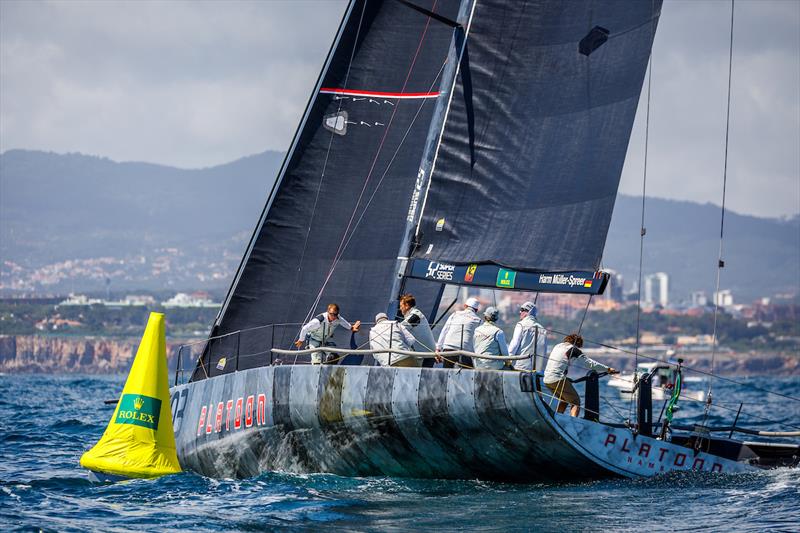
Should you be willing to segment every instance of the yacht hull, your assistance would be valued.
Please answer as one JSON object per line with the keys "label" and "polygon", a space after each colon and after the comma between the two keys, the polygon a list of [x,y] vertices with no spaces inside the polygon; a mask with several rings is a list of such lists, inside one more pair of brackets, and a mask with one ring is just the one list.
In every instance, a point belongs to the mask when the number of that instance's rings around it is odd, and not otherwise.
{"label": "yacht hull", "polygon": [[267,471],[306,473],[323,472],[346,476],[392,476],[422,478],[485,479],[528,482],[647,476],[671,470],[741,471],[753,467],[702,453],[695,455],[686,448],[641,436],[635,439],[630,430],[553,414],[530,374],[503,371],[373,367],[296,365],[265,367],[231,373],[175,387],[170,393],[178,456],[182,467],[213,478],[248,477]]}

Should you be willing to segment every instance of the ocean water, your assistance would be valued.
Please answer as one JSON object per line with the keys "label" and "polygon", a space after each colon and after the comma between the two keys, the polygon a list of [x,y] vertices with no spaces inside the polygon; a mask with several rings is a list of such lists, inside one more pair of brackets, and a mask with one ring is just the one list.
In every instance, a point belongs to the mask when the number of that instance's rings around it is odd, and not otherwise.
{"label": "ocean water", "polygon": [[[286,528],[308,530],[326,527],[358,531],[460,530],[615,531],[653,530],[800,531],[800,469],[785,468],[738,475],[685,473],[644,480],[607,480],[590,482],[519,485],[468,480],[462,481],[416,480],[393,478],[347,478],[322,474],[304,475],[272,473],[246,480],[215,480],[188,473],[156,479],[93,486],[79,465],[79,458],[101,435],[113,410],[101,400],[117,397],[126,377],[70,377],[4,375],[0,377],[0,531],[163,531],[173,528],[188,531],[256,531]],[[781,429],[757,416],[800,427],[800,403],[721,382],[715,385],[715,397],[735,411],[722,410],[711,423],[730,424],[739,401],[745,403],[740,426]],[[800,378],[748,378],[747,383],[800,397]],[[702,416],[702,407],[689,405],[678,415],[683,423]],[[617,409],[627,410],[627,402],[613,401]],[[613,391],[604,390],[604,397],[613,398]]]}

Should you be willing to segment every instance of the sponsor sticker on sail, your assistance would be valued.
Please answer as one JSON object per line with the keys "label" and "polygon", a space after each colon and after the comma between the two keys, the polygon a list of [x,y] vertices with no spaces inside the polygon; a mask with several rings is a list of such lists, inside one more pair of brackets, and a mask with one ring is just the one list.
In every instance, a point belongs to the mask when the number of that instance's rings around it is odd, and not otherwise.
{"label": "sponsor sticker on sail", "polygon": [[464,277],[464,281],[467,282],[473,282],[475,273],[477,269],[477,264],[470,264],[467,269]]}
{"label": "sponsor sticker on sail", "polygon": [[588,280],[588,279],[584,281],[583,287],[586,288],[591,288],[593,283],[593,280]]}
{"label": "sponsor sticker on sail", "polygon": [[515,284],[516,272],[514,271],[503,269],[499,269],[497,278],[496,282],[496,286],[502,288],[514,288]]}

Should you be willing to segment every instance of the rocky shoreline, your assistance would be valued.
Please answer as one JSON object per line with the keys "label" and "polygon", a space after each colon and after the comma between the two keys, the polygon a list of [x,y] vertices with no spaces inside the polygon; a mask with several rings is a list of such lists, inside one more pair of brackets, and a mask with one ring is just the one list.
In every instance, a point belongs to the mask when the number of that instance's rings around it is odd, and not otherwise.
{"label": "rocky shoreline", "polygon": [[[13,373],[79,374],[114,374],[128,372],[140,341],[139,338],[67,337],[26,335],[22,336],[0,335],[0,372]],[[170,368],[174,368],[177,360],[178,346],[186,341],[178,340],[168,340],[167,347]]]}
{"label": "rocky shoreline", "polygon": [[[80,337],[67,337],[26,335],[22,336],[0,335],[0,372],[9,373],[90,374],[113,374],[128,372],[140,338]],[[716,355],[715,373],[726,375],[772,375],[777,376],[800,375],[800,354],[765,354],[723,352]],[[633,369],[633,355],[615,353],[611,354],[589,354],[598,360],[625,371]],[[710,354],[705,353],[683,355],[685,366],[704,371],[710,370]],[[179,345],[196,340],[172,339],[167,342],[170,369],[175,369]],[[183,366],[188,366],[189,354],[184,350]],[[639,362],[649,361],[643,355]]]}

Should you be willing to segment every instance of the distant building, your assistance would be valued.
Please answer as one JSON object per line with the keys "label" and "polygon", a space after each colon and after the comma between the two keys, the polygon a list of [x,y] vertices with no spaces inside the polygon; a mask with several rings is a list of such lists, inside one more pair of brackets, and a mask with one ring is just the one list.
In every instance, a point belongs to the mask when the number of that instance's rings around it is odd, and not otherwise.
{"label": "distant building", "polygon": [[610,278],[604,293],[604,297],[615,302],[621,302],[625,301],[624,288],[624,277],[619,273],[610,269],[604,270],[609,274]]}
{"label": "distant building", "polygon": [[734,305],[734,301],[733,296],[731,290],[725,289],[714,293],[714,301],[717,306],[724,307],[729,307]]}
{"label": "distant building", "polygon": [[218,307],[222,304],[213,302],[205,293],[199,294],[195,293],[190,295],[186,293],[177,293],[175,296],[163,302],[162,305],[166,308],[201,308]]}
{"label": "distant building", "polygon": [[653,274],[649,275],[644,278],[644,297],[643,302],[647,305],[653,306],[658,305],[663,307],[667,307],[669,303],[669,275],[663,272]]}
{"label": "distant building", "polygon": [[708,297],[705,291],[695,291],[690,294],[691,307],[704,307],[708,305]]}
{"label": "distant building", "polygon": [[123,299],[116,301],[104,301],[103,304],[109,307],[133,307],[137,306],[142,307],[155,304],[155,300],[152,296],[146,295],[126,295]]}
{"label": "distant building", "polygon": [[70,294],[67,299],[57,304],[57,307],[64,306],[80,306],[101,305],[105,303],[102,299],[88,298],[87,296],[78,294]]}

